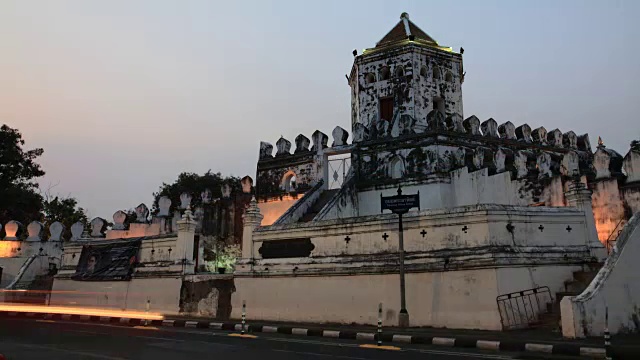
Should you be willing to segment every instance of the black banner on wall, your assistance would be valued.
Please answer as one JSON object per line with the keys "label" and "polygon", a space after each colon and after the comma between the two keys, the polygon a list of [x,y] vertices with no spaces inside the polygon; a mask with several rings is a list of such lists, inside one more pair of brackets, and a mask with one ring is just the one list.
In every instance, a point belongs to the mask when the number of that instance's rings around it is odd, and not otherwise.
{"label": "black banner on wall", "polygon": [[108,244],[84,245],[82,251],[76,271],[72,278],[73,280],[86,281],[126,281],[130,280],[134,267],[138,260],[138,255],[141,243],[140,240],[122,242],[120,241]]}

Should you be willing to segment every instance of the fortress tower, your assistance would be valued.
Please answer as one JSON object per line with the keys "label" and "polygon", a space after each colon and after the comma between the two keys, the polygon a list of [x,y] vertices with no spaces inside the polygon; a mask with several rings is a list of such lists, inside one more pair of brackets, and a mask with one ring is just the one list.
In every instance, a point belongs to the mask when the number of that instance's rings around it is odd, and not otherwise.
{"label": "fortress tower", "polygon": [[420,133],[427,128],[428,119],[439,113],[444,117],[454,114],[463,116],[462,94],[461,87],[464,77],[461,54],[453,52],[451,48],[441,46],[430,36],[409,20],[408,13],[402,13],[400,20],[373,48],[367,49],[359,56],[354,50],[355,60],[348,80],[351,88],[352,128],[355,134],[357,123],[373,130],[372,137],[376,137],[377,133],[388,131],[396,137],[411,128]]}

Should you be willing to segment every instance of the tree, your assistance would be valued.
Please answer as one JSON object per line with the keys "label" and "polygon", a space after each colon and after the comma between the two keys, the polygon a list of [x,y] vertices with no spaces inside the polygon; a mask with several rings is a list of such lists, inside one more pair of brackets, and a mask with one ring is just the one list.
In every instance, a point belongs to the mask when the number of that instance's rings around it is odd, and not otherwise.
{"label": "tree", "polygon": [[43,206],[43,197],[37,192],[38,186],[35,179],[46,174],[34,160],[43,154],[43,148],[28,150],[22,149],[25,143],[20,132],[4,124],[0,128],[0,223],[4,225],[12,219],[23,223],[40,219]]}
{"label": "tree", "polygon": [[212,173],[210,169],[204,175],[200,175],[193,173],[184,172],[180,174],[175,182],[171,184],[163,183],[158,192],[154,193],[153,213],[156,214],[158,211],[158,199],[162,196],[168,196],[171,200],[171,207],[170,211],[173,212],[180,204],[180,194],[185,193],[192,195],[191,207],[194,209],[202,205],[201,193],[207,189],[211,191],[212,198],[218,198],[222,196],[221,187],[226,184],[230,186],[233,191],[241,190],[240,179],[232,176],[227,177],[223,177],[221,173]]}
{"label": "tree", "polygon": [[65,227],[65,231],[63,237],[67,239],[70,238],[71,234],[70,230],[72,225],[77,222],[82,222],[86,227],[88,224],[88,220],[84,209],[80,207],[77,207],[77,200],[71,197],[63,198],[56,196],[51,199],[46,199],[43,203],[43,222],[47,228],[52,223],[57,221],[62,223]]}
{"label": "tree", "polygon": [[[3,124],[0,128],[0,224],[4,226],[9,220],[15,220],[26,226],[30,221],[40,221],[47,225],[58,220],[66,226],[67,239],[70,233],[70,226],[79,220],[86,224],[87,219],[83,209],[77,207],[77,201],[71,197],[63,198],[51,196],[48,190],[44,196],[40,193],[38,184],[35,180],[44,175],[44,171],[36,161],[45,151],[41,148],[27,150],[23,149],[25,142],[20,131]],[[0,230],[0,236],[4,236],[4,232]],[[22,236],[26,236],[24,230]]]}

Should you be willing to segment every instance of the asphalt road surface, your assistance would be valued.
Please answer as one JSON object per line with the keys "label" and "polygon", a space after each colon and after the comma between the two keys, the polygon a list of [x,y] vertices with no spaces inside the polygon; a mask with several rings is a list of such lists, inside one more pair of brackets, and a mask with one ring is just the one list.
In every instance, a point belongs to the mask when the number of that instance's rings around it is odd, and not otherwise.
{"label": "asphalt road surface", "polygon": [[385,350],[361,348],[362,342],[345,340],[313,339],[275,334],[271,335],[261,334],[255,338],[242,338],[231,336],[229,332],[194,329],[179,329],[126,327],[114,325],[61,322],[27,319],[0,319],[0,353],[10,360],[37,360],[41,359],[54,360],[135,360],[204,359],[265,360],[276,359],[289,360],[308,359],[312,360],[385,359],[427,359],[450,360],[489,359],[496,360],[550,358],[546,356],[535,357],[530,355],[485,351],[413,345],[397,345],[401,350]]}

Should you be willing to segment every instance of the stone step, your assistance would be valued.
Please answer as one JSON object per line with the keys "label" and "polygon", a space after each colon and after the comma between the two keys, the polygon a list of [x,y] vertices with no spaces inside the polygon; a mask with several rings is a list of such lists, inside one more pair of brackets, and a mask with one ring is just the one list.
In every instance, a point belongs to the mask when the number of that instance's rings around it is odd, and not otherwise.
{"label": "stone step", "polygon": [[565,289],[565,291],[570,292],[582,293],[586,288],[589,285],[578,281],[572,280],[568,281],[565,281],[564,285]]}
{"label": "stone step", "polygon": [[538,320],[529,325],[539,328],[555,329],[559,327],[560,321],[560,315],[555,313],[547,313],[538,315]]}
{"label": "stone step", "polygon": [[300,218],[299,222],[307,222],[312,221],[315,217],[322,209],[333,197],[340,189],[333,189],[331,190],[324,190],[318,198],[304,215]]}
{"label": "stone step", "polygon": [[575,271],[577,272],[573,272],[573,279],[578,282],[583,283],[587,285],[594,279],[598,272],[599,271]]}
{"label": "stone step", "polygon": [[572,291],[564,291],[562,292],[556,292],[556,299],[555,303],[559,305],[563,297],[568,296],[576,296],[580,294],[582,292]]}

